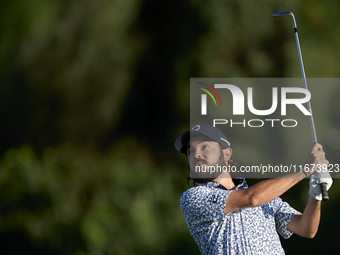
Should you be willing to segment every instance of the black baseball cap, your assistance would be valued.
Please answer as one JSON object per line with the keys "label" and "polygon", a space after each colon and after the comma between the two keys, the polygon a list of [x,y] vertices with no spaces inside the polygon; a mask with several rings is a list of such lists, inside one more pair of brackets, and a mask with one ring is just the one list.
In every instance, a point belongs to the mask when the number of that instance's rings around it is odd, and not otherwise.
{"label": "black baseball cap", "polygon": [[187,148],[186,148],[188,141],[192,138],[196,136],[202,135],[206,136],[219,143],[225,148],[227,148],[232,147],[230,143],[227,139],[226,135],[218,128],[208,124],[201,124],[193,127],[190,131],[186,131],[180,134],[176,139],[174,145],[177,151],[186,154],[186,152]]}

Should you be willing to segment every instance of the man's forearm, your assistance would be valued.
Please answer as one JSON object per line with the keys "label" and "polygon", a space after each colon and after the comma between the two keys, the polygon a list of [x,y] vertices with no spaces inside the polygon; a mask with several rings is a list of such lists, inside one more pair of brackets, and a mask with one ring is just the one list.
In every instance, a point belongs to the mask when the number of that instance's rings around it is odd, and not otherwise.
{"label": "man's forearm", "polygon": [[304,211],[302,215],[301,214],[295,215],[289,223],[287,227],[287,230],[291,231],[301,236],[309,238],[313,238],[317,232],[320,220],[321,210],[321,201],[319,201],[310,196],[309,195],[309,199]]}
{"label": "man's forearm", "polygon": [[258,183],[252,186],[248,190],[248,195],[251,197],[253,206],[260,206],[280,196],[296,184],[305,178],[305,174],[301,172],[297,173],[293,173],[280,178],[273,179],[269,179]]}
{"label": "man's forearm", "polygon": [[285,192],[303,179],[305,178],[305,174],[301,172],[297,173],[293,173],[280,178],[272,179],[265,180],[253,185],[247,189],[232,191],[228,196],[225,207],[225,214],[238,210],[249,207],[253,207],[260,206],[266,203],[271,201],[280,196]]}

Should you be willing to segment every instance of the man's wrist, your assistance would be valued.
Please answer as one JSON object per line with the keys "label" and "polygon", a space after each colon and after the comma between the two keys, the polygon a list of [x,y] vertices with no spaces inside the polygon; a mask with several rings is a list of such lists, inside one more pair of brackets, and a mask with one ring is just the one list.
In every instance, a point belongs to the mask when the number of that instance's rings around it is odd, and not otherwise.
{"label": "man's wrist", "polygon": [[301,173],[302,171],[305,175],[305,177],[309,178],[311,174],[308,170],[309,169],[305,167],[301,167]]}

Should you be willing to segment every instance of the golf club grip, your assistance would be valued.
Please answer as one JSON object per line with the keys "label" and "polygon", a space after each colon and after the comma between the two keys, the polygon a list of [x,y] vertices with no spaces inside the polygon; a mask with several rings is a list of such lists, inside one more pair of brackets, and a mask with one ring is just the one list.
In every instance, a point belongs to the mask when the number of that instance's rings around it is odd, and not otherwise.
{"label": "golf club grip", "polygon": [[326,183],[320,183],[321,190],[322,194],[322,201],[328,201],[329,199],[328,193],[326,185]]}

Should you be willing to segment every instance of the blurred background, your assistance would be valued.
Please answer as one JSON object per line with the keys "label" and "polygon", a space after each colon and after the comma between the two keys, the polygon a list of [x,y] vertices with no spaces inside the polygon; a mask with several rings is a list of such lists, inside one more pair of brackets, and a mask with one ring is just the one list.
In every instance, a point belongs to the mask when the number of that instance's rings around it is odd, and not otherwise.
{"label": "blurred background", "polygon": [[[292,10],[296,16],[307,77],[333,78],[339,76],[340,56],[340,3],[334,0],[317,1],[239,0],[208,1],[198,0],[124,0],[71,1],[13,0],[0,2],[0,115],[1,119],[0,168],[0,254],[61,254],[65,255],[102,254],[128,255],[133,254],[199,254],[198,249],[188,230],[179,205],[180,196],[188,187],[185,179],[188,173],[185,157],[173,149],[173,141],[180,132],[189,128],[189,77],[301,77],[292,24],[288,17],[273,19],[271,15],[280,10]],[[338,254],[338,243],[340,183],[336,178],[329,193],[331,200],[323,205],[321,224],[317,235],[312,241],[295,236],[281,242],[287,254]],[[338,129],[340,122],[339,91],[335,91],[331,100],[327,101],[329,123],[315,123],[319,139],[331,159],[338,159],[340,136]],[[308,197],[308,181],[304,180],[281,197],[298,210],[303,210]],[[273,153],[287,153],[289,146],[281,142]],[[263,141],[278,139],[280,134],[261,137]],[[265,152],[257,151],[257,156],[266,157]],[[321,85],[315,93],[322,93],[324,89]],[[249,185],[260,180],[250,179]],[[239,133],[232,140],[237,141]]]}

